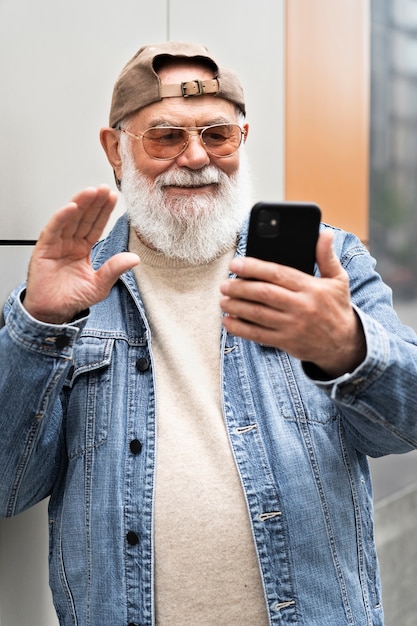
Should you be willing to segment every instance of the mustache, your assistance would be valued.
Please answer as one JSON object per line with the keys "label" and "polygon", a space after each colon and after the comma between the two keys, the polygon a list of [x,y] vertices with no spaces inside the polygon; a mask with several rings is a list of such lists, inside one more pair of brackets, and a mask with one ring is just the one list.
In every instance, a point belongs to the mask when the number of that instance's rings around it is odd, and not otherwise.
{"label": "mustache", "polygon": [[164,172],[157,177],[154,182],[154,186],[160,189],[166,186],[195,187],[220,183],[222,179],[222,172],[216,167],[212,165],[207,165],[203,169],[195,171],[191,170],[172,170]]}

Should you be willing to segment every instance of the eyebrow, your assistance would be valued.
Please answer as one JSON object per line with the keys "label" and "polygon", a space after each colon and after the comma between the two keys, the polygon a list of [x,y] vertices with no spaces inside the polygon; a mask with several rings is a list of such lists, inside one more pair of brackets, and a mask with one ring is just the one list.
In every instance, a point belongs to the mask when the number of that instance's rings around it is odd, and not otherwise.
{"label": "eyebrow", "polygon": [[[155,118],[150,121],[148,128],[161,126],[162,127],[187,127],[182,124],[177,123],[174,121],[169,121],[165,118]],[[211,125],[221,124],[238,123],[237,121],[232,121],[225,117],[217,117],[209,120],[200,127],[212,126]],[[189,128],[195,128],[194,127]]]}

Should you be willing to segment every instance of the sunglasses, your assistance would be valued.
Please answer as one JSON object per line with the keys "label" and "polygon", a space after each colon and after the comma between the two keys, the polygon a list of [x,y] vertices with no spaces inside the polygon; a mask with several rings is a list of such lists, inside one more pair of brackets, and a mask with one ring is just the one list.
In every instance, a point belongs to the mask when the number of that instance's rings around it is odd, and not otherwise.
{"label": "sunglasses", "polygon": [[222,158],[231,156],[238,150],[247,131],[241,128],[238,124],[226,123],[212,125],[204,127],[179,127],[161,126],[149,128],[143,133],[139,135],[133,133],[124,128],[117,129],[131,137],[142,140],[144,149],[151,158],[159,160],[168,160],[176,158],[187,149],[192,135],[199,135],[201,143],[209,154]]}

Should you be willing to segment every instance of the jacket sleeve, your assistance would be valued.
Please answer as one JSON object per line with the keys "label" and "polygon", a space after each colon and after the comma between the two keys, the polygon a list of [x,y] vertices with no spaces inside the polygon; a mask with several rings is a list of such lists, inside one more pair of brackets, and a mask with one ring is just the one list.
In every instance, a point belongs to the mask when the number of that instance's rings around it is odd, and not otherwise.
{"label": "jacket sleeve", "polygon": [[407,452],[417,447],[417,336],[413,330],[401,323],[392,306],[392,292],[375,270],[375,261],[364,246],[352,235],[343,235],[337,231],[334,247],[349,275],[352,301],[364,329],[367,347],[367,357],[356,370],[333,380],[323,380],[309,364],[304,364],[304,369],[317,385],[329,395],[338,407],[344,418],[346,430],[358,450],[370,456],[378,457],[386,454]]}
{"label": "jacket sleeve", "polygon": [[4,312],[5,324],[0,331],[0,464],[0,516],[4,517],[16,514],[48,496],[56,477],[66,460],[64,450],[60,393],[71,363],[75,343],[84,320],[78,320],[72,324],[54,325],[41,323],[30,316],[21,303],[22,290],[17,290],[7,301]]}

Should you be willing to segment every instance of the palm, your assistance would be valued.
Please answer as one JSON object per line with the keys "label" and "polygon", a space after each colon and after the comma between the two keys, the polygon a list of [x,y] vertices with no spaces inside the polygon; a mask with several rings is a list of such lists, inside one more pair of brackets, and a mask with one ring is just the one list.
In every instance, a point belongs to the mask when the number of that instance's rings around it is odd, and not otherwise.
{"label": "palm", "polygon": [[137,255],[122,253],[111,258],[97,272],[93,270],[90,260],[91,247],[99,238],[116,201],[116,196],[106,185],[96,189],[90,188],[81,192],[74,197],[72,202],[55,214],[40,235],[30,262],[27,289],[24,304],[28,311],[36,318],[46,322],[59,323],[71,320],[76,314],[106,297],[112,285],[122,273],[137,263]]}

